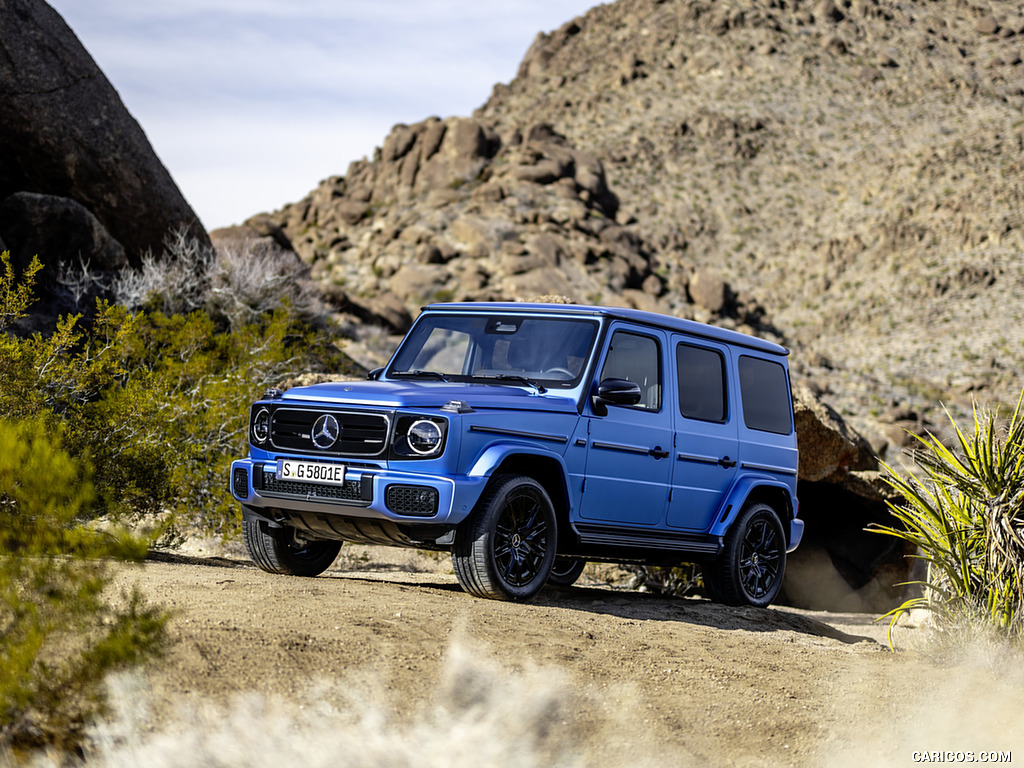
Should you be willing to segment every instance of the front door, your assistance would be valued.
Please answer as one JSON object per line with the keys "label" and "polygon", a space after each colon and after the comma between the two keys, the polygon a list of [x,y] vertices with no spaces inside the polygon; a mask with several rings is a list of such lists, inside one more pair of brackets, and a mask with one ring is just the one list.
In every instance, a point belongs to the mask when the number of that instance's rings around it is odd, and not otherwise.
{"label": "front door", "polygon": [[597,382],[611,378],[632,381],[641,388],[641,400],[635,405],[608,405],[604,408],[595,408],[593,403],[588,403],[586,412],[588,422],[586,475],[579,516],[585,520],[628,526],[658,526],[664,522],[672,470],[672,415],[665,405],[663,393],[664,371],[663,358],[666,339],[662,333],[629,330],[619,325],[608,336]]}

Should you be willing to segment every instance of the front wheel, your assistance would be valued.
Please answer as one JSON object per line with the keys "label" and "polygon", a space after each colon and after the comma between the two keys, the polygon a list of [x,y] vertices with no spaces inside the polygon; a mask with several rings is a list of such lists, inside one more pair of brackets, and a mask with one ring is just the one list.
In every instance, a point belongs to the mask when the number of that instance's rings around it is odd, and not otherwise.
{"label": "front wheel", "polygon": [[243,540],[249,555],[259,568],[270,573],[310,577],[317,576],[328,568],[335,560],[342,545],[340,541],[305,540],[298,537],[295,529],[290,527],[270,527],[264,521],[246,518],[243,522]]}
{"label": "front wheel", "polygon": [[457,530],[452,551],[453,566],[459,582],[465,591],[478,597],[517,601],[529,600],[545,585],[554,563],[557,541],[556,524],[553,505],[546,491],[538,482],[527,476],[498,476],[480,501],[475,511]]}
{"label": "front wheel", "polygon": [[726,535],[722,554],[703,571],[708,594],[713,600],[729,605],[767,607],[778,594],[784,575],[786,559],[786,543],[783,529],[775,510],[765,503],[753,503],[746,507]]}

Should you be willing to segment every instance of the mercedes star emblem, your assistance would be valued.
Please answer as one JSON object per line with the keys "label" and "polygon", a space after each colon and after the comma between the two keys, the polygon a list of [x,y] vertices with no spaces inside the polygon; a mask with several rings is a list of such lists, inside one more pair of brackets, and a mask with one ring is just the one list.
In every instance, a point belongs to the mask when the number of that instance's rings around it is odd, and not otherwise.
{"label": "mercedes star emblem", "polygon": [[320,449],[325,450],[333,446],[340,434],[341,428],[336,418],[329,414],[324,414],[319,417],[313,425],[312,440],[315,446]]}

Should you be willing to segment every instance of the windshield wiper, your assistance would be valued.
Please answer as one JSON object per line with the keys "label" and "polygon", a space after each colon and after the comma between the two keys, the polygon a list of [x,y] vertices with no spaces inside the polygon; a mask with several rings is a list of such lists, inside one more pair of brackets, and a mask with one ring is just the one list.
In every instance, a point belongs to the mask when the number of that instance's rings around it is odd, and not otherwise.
{"label": "windshield wiper", "polygon": [[434,378],[444,382],[450,382],[450,379],[444,374],[440,372],[431,370],[413,370],[409,371],[393,372],[389,375],[392,377],[425,378]]}
{"label": "windshield wiper", "polygon": [[547,391],[545,387],[523,375],[515,374],[498,374],[494,375],[487,374],[483,375],[474,375],[473,379],[483,379],[523,383],[534,388],[540,395]]}

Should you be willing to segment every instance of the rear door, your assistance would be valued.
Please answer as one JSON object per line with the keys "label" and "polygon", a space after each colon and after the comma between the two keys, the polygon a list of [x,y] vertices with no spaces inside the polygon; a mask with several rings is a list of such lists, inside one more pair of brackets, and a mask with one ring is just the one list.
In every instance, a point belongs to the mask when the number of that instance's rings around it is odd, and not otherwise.
{"label": "rear door", "polygon": [[673,333],[671,340],[673,385],[668,398],[675,426],[671,489],[667,517],[668,527],[691,531],[708,531],[719,513],[722,501],[736,477],[739,458],[738,410],[735,406],[736,394],[729,385],[729,371],[733,368],[732,351],[726,346]]}
{"label": "rear door", "polygon": [[743,468],[764,473],[789,487],[791,495],[795,498],[798,467],[798,455],[788,370],[781,359],[770,359],[741,352],[738,362],[742,419],[738,419],[740,436],[744,445]]}
{"label": "rear door", "polygon": [[595,409],[592,402],[588,402],[585,413],[588,422],[586,475],[579,516],[585,520],[625,526],[658,526],[663,524],[672,469],[672,417],[664,398],[666,333],[638,328],[616,322],[607,336],[595,384],[607,378],[623,379],[634,382],[641,388],[641,401],[635,405],[607,405],[605,409]]}

